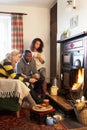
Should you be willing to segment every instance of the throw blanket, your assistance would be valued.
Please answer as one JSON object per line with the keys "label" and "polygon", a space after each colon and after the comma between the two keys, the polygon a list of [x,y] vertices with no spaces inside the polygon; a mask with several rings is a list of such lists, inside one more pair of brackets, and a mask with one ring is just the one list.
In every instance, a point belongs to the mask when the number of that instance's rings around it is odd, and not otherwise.
{"label": "throw blanket", "polygon": [[24,83],[19,80],[15,79],[2,79],[1,77],[0,82],[0,98],[4,98],[17,97],[19,98],[19,103],[22,104],[22,102],[23,98],[27,96],[28,95],[30,90]]}

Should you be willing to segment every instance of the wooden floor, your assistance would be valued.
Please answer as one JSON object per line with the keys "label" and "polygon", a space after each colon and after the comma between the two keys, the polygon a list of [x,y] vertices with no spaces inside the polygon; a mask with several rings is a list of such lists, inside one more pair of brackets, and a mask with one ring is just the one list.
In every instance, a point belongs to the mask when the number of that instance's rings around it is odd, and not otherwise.
{"label": "wooden floor", "polygon": [[48,97],[50,100],[52,104],[52,106],[53,104],[57,111],[58,109],[61,110],[64,114],[65,115],[64,118],[63,123],[67,126],[69,130],[87,130],[87,126],[84,126],[80,123],[79,122],[73,108],[70,104],[70,103],[67,102],[63,97],[59,96],[48,95]]}
{"label": "wooden floor", "polygon": [[85,126],[84,126],[77,121],[69,118],[65,118],[63,122],[66,126],[67,126],[68,130],[87,130],[87,127]]}

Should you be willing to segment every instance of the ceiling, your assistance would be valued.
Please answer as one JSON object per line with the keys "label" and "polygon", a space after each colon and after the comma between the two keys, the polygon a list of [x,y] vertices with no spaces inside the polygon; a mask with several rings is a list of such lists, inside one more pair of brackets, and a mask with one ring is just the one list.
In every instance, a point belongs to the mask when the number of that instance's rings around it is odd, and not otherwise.
{"label": "ceiling", "polygon": [[36,6],[48,8],[52,7],[56,2],[58,0],[0,0],[0,6],[1,4],[8,5],[6,4],[13,5],[17,5],[30,6]]}

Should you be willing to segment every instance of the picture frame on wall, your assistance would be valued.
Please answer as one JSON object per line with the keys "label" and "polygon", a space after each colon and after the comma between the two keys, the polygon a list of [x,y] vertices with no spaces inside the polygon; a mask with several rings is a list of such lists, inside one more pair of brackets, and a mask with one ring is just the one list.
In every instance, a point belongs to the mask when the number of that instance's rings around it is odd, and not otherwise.
{"label": "picture frame on wall", "polygon": [[70,19],[70,28],[72,29],[78,26],[78,15],[75,16]]}

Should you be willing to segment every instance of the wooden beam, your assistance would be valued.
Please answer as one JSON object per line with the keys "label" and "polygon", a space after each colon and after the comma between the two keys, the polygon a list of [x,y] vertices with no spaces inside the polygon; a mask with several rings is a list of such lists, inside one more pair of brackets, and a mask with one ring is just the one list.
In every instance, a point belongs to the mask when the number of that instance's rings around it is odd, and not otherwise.
{"label": "wooden beam", "polygon": [[16,14],[21,15],[28,15],[26,13],[22,13],[12,12],[1,12],[0,10],[0,14],[9,14],[18,15]]}

